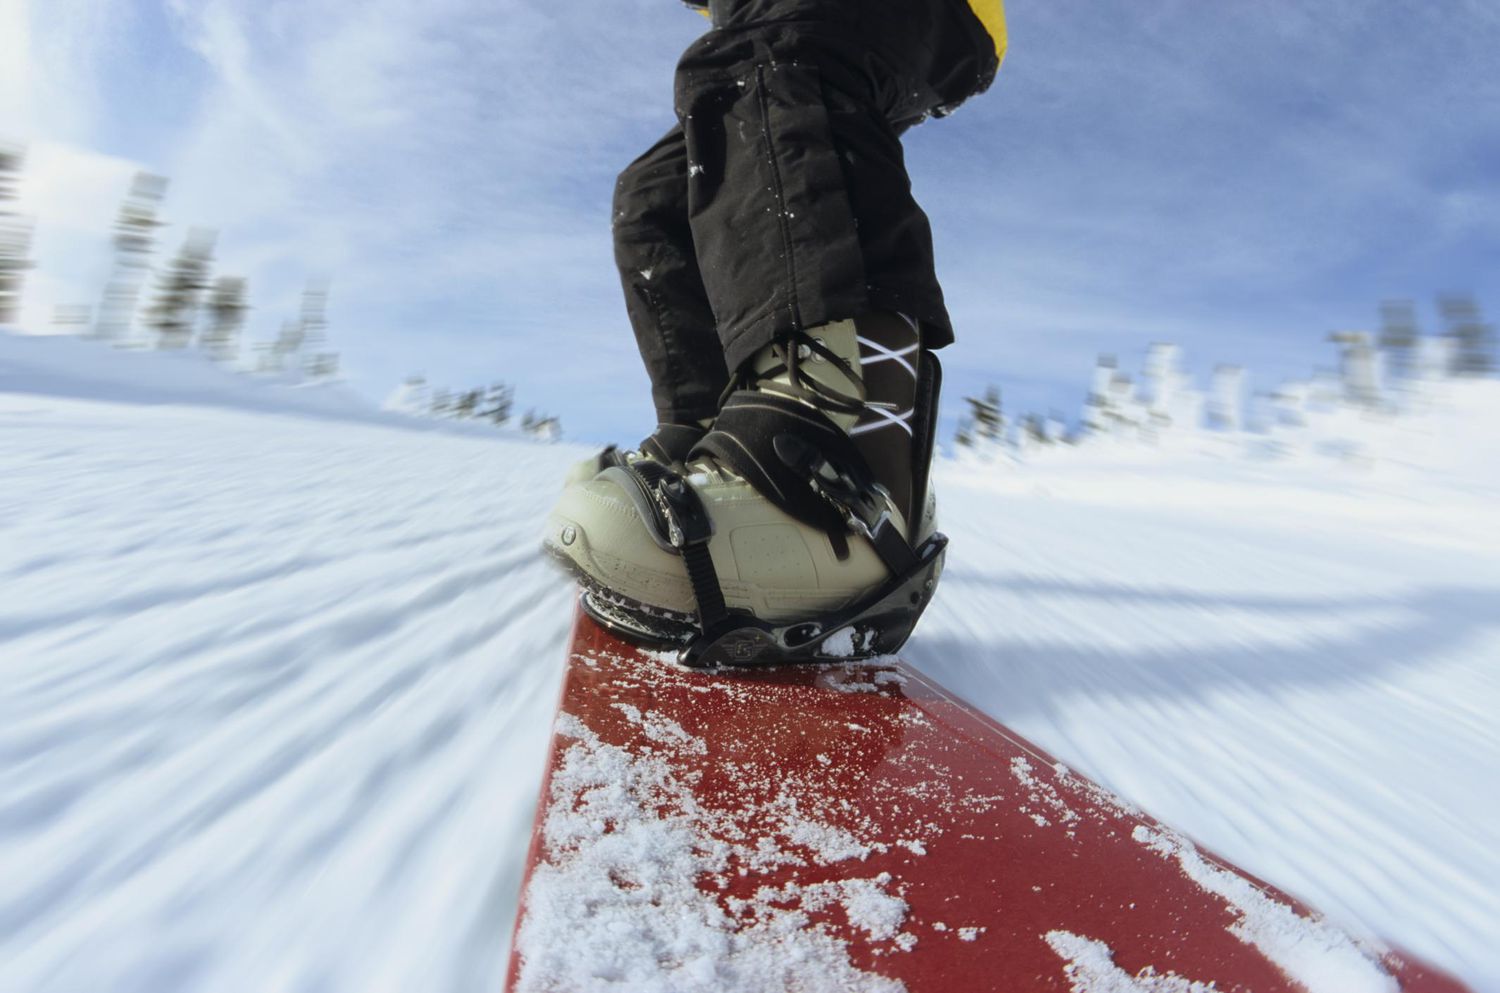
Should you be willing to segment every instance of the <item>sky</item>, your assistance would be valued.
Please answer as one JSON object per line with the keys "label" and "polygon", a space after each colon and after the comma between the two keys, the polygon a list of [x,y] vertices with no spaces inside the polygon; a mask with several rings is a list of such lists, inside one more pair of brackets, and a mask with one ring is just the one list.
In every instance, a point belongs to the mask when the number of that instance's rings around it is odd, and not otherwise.
{"label": "sky", "polygon": [[[672,124],[671,79],[676,58],[706,24],[672,0],[558,4],[486,0],[0,0],[0,137],[28,150],[22,207],[36,218],[36,237],[23,317],[29,330],[44,331],[57,304],[95,303],[109,268],[109,228],[132,175],[142,169],[170,177],[161,245],[174,251],[191,225],[218,230],[217,271],[249,278],[252,336],[272,337],[310,279],[329,280],[329,337],[353,386],[377,400],[414,372],[448,388],[512,381],[519,404],[559,416],[570,438],[633,442],[654,420],[612,262],[608,211],[615,174]],[[959,341],[944,356],[946,433],[965,396],[998,384],[1010,411],[1078,411],[1097,355],[1111,352],[1130,373],[1153,340],[1179,343],[1200,383],[1217,362],[1245,365],[1257,390],[1334,361],[1329,331],[1373,327],[1381,299],[1415,298],[1431,331],[1438,292],[1472,292],[1492,310],[1500,305],[1500,8],[1485,0],[1419,5],[1389,0],[1010,2],[1010,53],[993,88],[948,118],[918,126],[904,139],[915,192],[932,219],[938,265]]]}

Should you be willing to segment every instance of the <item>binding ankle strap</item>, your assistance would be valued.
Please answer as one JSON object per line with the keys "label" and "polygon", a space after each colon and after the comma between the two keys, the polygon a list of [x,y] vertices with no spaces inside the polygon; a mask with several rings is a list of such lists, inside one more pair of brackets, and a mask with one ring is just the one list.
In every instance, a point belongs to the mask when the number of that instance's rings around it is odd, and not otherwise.
{"label": "binding ankle strap", "polygon": [[709,542],[713,534],[712,522],[696,492],[675,472],[655,462],[643,460],[606,469],[604,475],[619,485],[634,505],[657,544],[683,558],[697,608],[700,627],[706,632],[717,630],[729,617],[725,600],[709,552]]}
{"label": "binding ankle strap", "polygon": [[889,516],[890,496],[876,483],[862,454],[846,434],[824,414],[798,401],[756,390],[733,393],[722,409],[713,430],[694,447],[692,457],[706,453],[747,480],[752,487],[793,518],[825,532],[838,559],[849,557],[848,532],[865,535],[891,573],[901,575],[916,564],[916,555]]}
{"label": "binding ankle strap", "polygon": [[708,455],[744,478],[758,492],[791,517],[828,534],[837,559],[847,558],[848,549],[843,516],[813,490],[805,473],[784,461],[775,448],[776,439],[784,434],[804,438],[816,450],[857,476],[860,482],[873,486],[863,459],[845,433],[825,415],[802,402],[774,394],[745,390],[732,394],[724,404],[712,430],[695,446],[689,458]]}

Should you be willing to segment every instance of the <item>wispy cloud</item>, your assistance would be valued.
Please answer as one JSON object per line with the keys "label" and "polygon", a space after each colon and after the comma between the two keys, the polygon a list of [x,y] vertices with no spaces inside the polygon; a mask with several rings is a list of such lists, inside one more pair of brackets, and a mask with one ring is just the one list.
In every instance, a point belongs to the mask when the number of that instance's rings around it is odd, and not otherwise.
{"label": "wispy cloud", "polygon": [[[0,130],[44,148],[105,153],[110,187],[132,161],[173,177],[166,213],[175,221],[220,228],[220,269],[250,276],[257,328],[269,334],[292,309],[307,274],[331,276],[333,339],[366,388],[377,394],[412,370],[455,385],[499,377],[520,383],[521,401],[551,408],[576,434],[624,438],[645,430],[651,411],[613,273],[607,215],[614,174],[671,123],[671,66],[703,23],[665,0],[555,5],[510,0],[314,0],[268,4],[260,0],[33,0],[0,6]],[[1369,319],[1380,296],[1425,294],[1449,286],[1492,289],[1500,238],[1495,179],[1500,173],[1500,80],[1487,68],[1500,36],[1494,9],[1477,1],[1430,10],[1385,0],[1286,6],[1119,3],[1012,7],[1012,53],[994,89],[949,120],[914,129],[907,142],[916,189],[934,221],[940,268],[961,338],[948,360],[953,396],[995,379],[1026,405],[1075,405],[1095,351],[1136,351],[1154,337],[1174,337],[1202,358],[1246,361],[1272,374],[1312,364],[1322,331]],[[68,239],[46,235],[53,218],[40,217],[39,254],[45,266],[66,252],[73,266],[32,295],[90,300],[88,252],[105,265],[109,205],[86,251],[69,208]],[[101,183],[77,163],[47,181],[55,202],[68,182]]]}
{"label": "wispy cloud", "polygon": [[954,315],[973,331],[953,354],[961,375],[1020,380],[1043,369],[1074,368],[1071,390],[1021,381],[1015,393],[1027,404],[1077,403],[1092,350],[1139,352],[1153,336],[1173,336],[1204,362],[1219,359],[1251,363],[1263,387],[1322,358],[1324,331],[1373,322],[1377,300],[1456,287],[1492,292],[1500,248],[1496,188],[1500,173],[1500,80],[1487,68],[1500,36],[1494,10],[1473,5],[1429,9],[1389,2],[1206,6],[1175,0],[1151,5],[1017,6],[1012,12],[1013,53],[995,90],[952,123],[913,134],[912,165],[937,227]]}

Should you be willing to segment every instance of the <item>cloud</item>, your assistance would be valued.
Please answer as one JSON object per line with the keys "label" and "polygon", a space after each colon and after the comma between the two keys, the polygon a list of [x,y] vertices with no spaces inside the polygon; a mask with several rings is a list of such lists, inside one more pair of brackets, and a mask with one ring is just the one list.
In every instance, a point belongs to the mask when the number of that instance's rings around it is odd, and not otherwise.
{"label": "cloud", "polygon": [[[48,180],[54,190],[37,210],[46,275],[32,280],[28,302],[96,297],[96,265],[82,248],[90,215],[96,254],[107,251],[108,230],[131,163],[172,177],[163,244],[172,249],[189,224],[219,229],[219,269],[250,277],[254,333],[273,334],[310,275],[331,278],[332,340],[373,397],[413,370],[452,387],[501,377],[520,384],[519,402],[562,414],[565,428],[603,440],[642,434],[651,410],[613,272],[607,215],[614,174],[671,123],[671,67],[703,22],[664,0],[549,5],[520,0],[164,0],[37,0],[0,6],[0,131],[75,158]],[[1204,362],[1253,359],[1270,377],[1320,359],[1322,332],[1372,318],[1378,299],[1469,286],[1482,292],[1481,261],[1500,252],[1500,216],[1492,180],[1500,171],[1500,79],[1486,69],[1500,34],[1496,12],[1477,0],[1430,10],[1389,1],[1215,6],[1172,0],[1150,5],[1110,3],[1012,8],[1012,52],[994,88],[951,119],[915,128],[906,141],[916,192],[932,217],[941,274],[961,338],[947,364],[954,391],[993,378],[1034,406],[1076,405],[1096,351],[1133,353],[1155,337],[1175,337]],[[85,166],[89,147],[104,153],[97,177]]]}
{"label": "cloud", "polygon": [[[314,3],[281,8],[269,19],[259,3],[222,1],[175,5],[180,35],[211,68],[214,77],[166,170],[175,177],[175,209],[225,231],[224,266],[253,264],[256,284],[283,310],[295,294],[299,268],[331,275],[335,339],[341,327],[359,341],[345,357],[385,386],[414,367],[460,386],[460,376],[522,378],[552,395],[520,395],[522,405],[568,395],[567,377],[554,374],[558,339],[570,341],[574,377],[587,375],[590,361],[616,366],[634,350],[619,302],[608,238],[607,205],[614,173],[669,121],[671,49],[642,3],[623,3],[607,32],[580,11],[521,3]],[[627,390],[645,396],[640,374]],[[491,365],[475,369],[474,354],[484,355]]]}
{"label": "cloud", "polygon": [[[1200,370],[1217,360],[1252,361],[1262,387],[1325,359],[1322,336],[1332,326],[1369,325],[1382,297],[1425,297],[1445,287],[1494,290],[1490,260],[1500,254],[1494,179],[1500,167],[1500,80],[1486,68],[1500,39],[1500,22],[1489,7],[1421,9],[1392,2],[1206,6],[1178,1],[1159,4],[1021,7],[1012,10],[1012,54],[993,91],[946,123],[918,129],[907,142],[916,188],[933,218],[941,268],[961,339],[950,366],[1015,384],[1027,404],[1075,406],[1095,351],[1136,352],[1155,336],[1186,343]],[[1071,381],[1047,386],[1029,382],[1039,371],[1070,367]]]}

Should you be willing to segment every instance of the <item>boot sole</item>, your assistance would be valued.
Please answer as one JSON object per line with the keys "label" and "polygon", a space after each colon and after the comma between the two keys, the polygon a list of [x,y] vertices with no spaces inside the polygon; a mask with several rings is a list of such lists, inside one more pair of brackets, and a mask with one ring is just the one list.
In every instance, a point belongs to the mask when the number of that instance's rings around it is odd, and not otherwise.
{"label": "boot sole", "polygon": [[569,554],[546,540],[542,545],[543,551],[582,587],[581,605],[592,618],[608,629],[631,641],[655,648],[681,649],[701,633],[695,616],[648,605],[605,587],[580,566]]}

